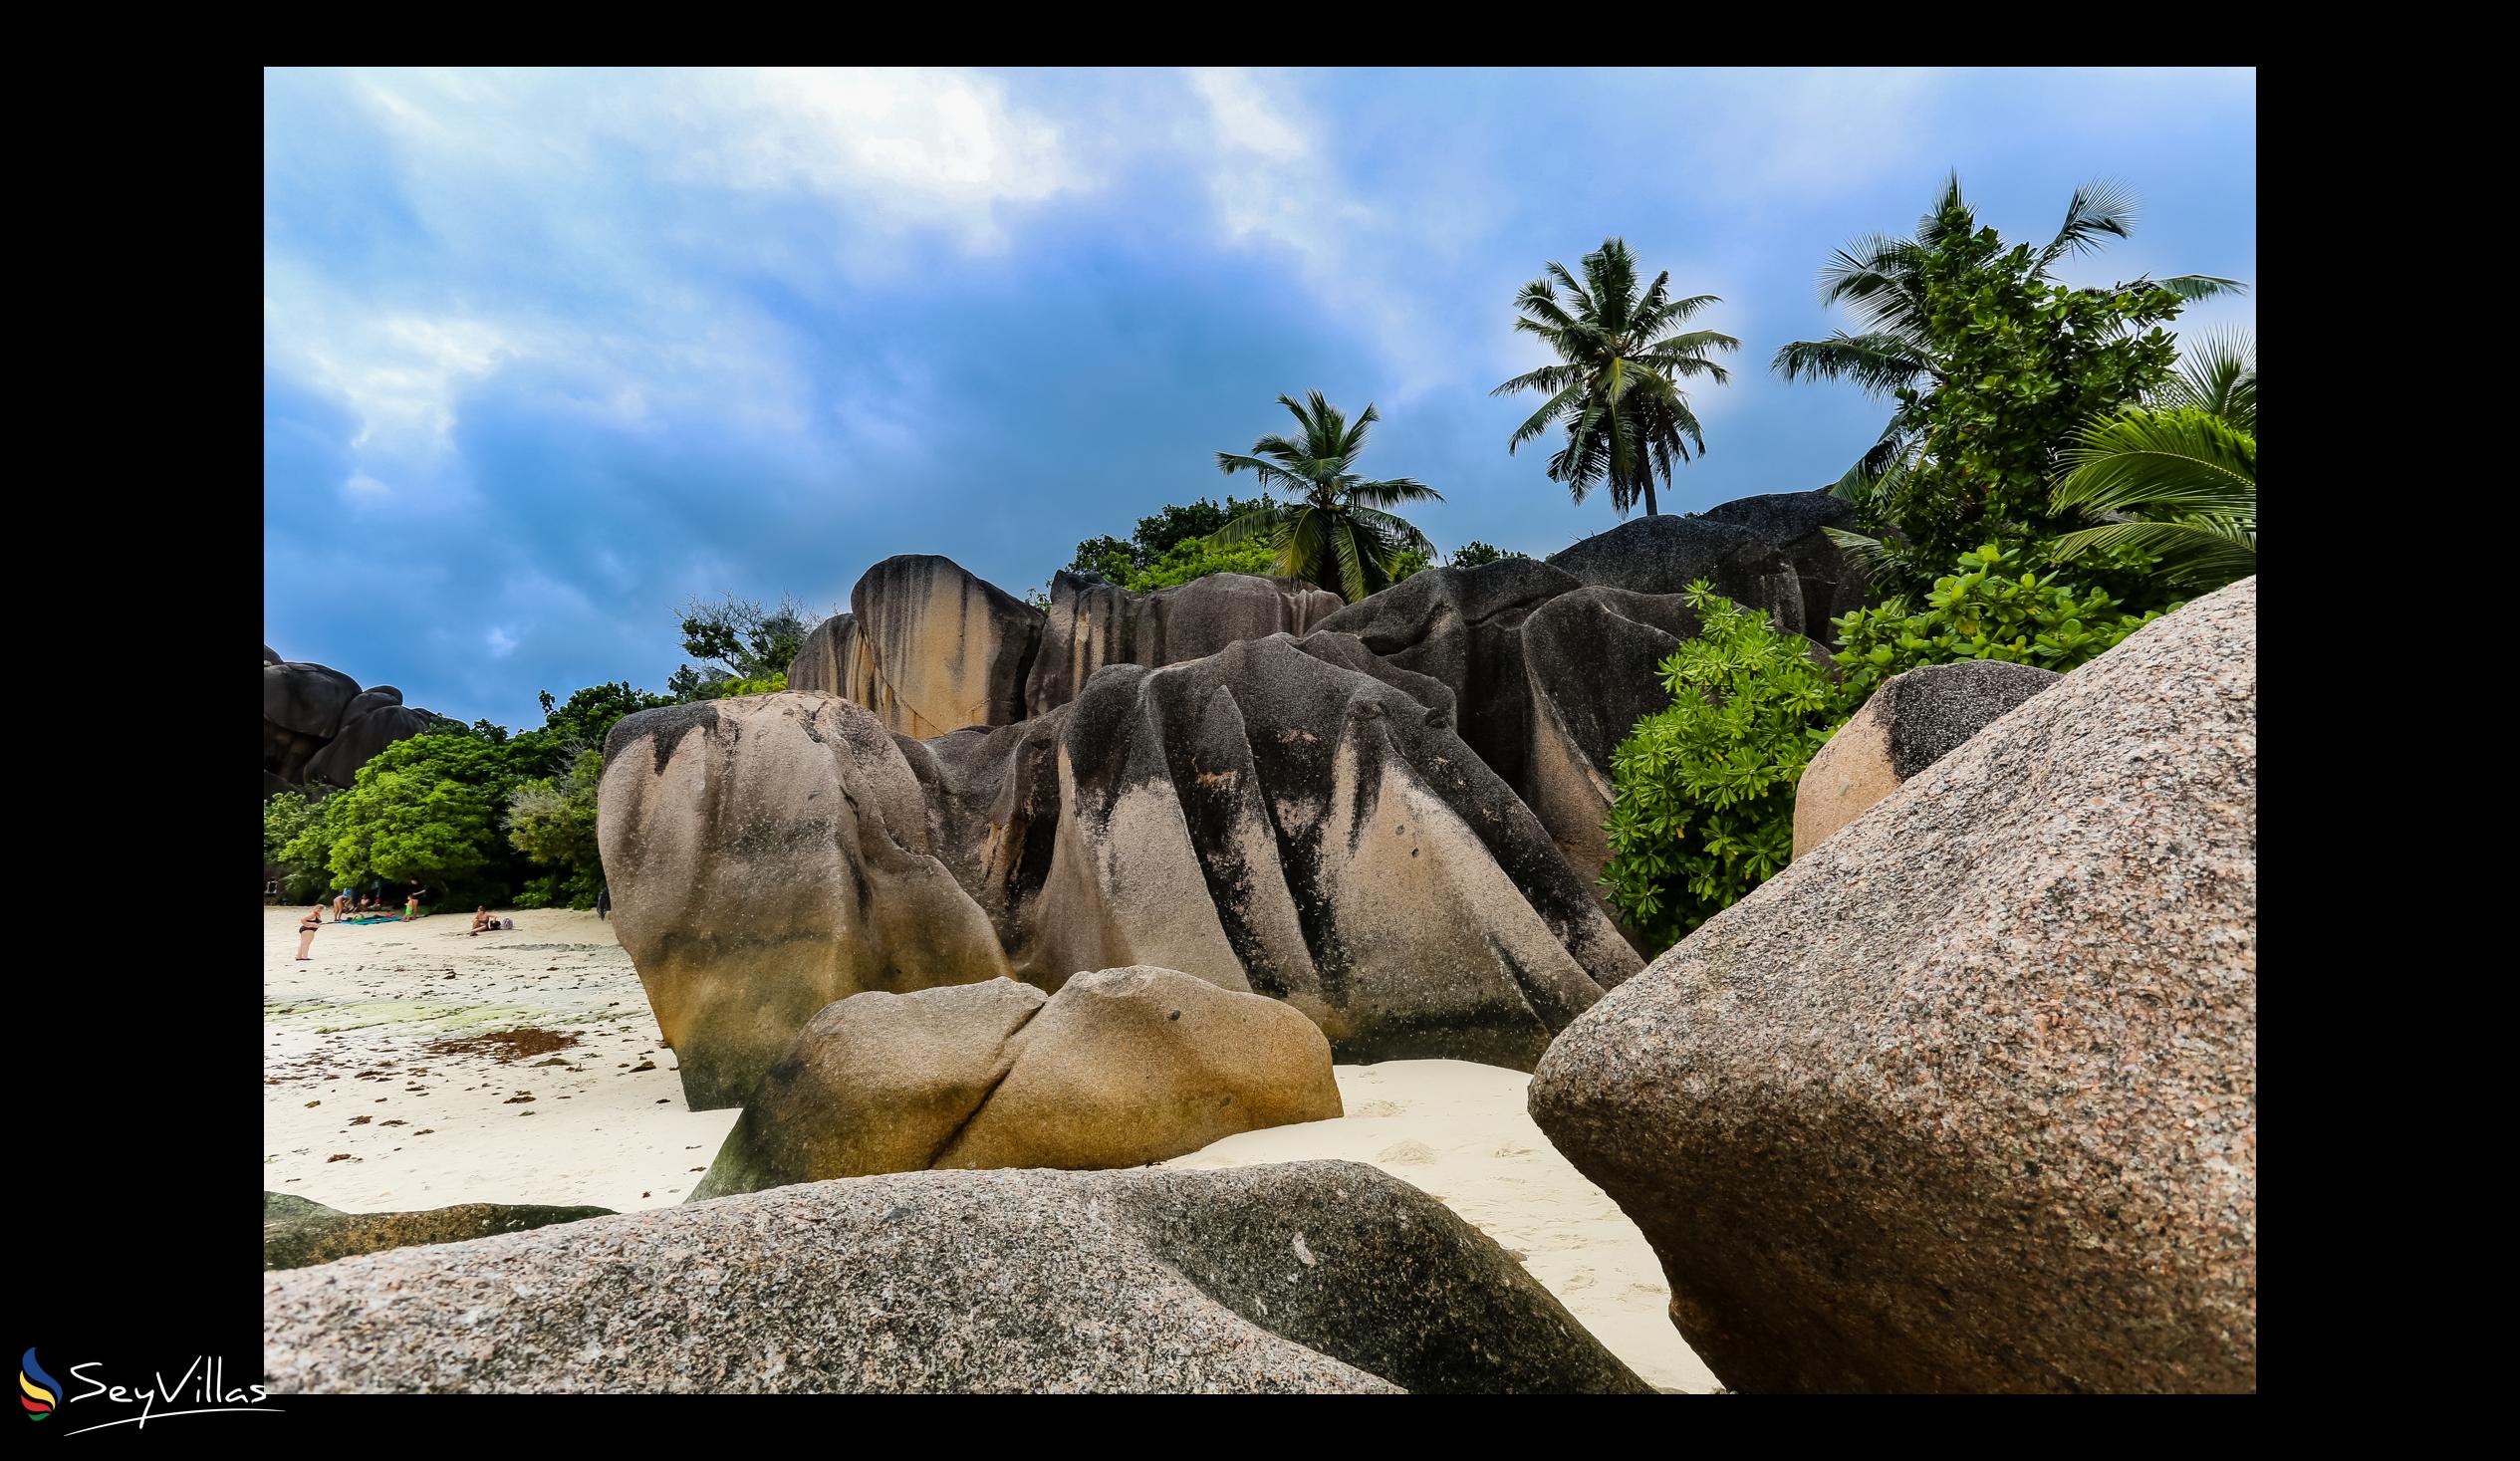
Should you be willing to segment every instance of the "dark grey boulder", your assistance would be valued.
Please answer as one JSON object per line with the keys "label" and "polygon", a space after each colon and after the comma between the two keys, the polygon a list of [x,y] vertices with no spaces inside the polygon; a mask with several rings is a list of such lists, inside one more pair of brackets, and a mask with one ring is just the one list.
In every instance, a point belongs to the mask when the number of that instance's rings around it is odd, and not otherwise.
{"label": "dark grey boulder", "polygon": [[269,646],[265,644],[264,649],[266,665],[276,664],[284,662],[283,658]]}
{"label": "dark grey boulder", "polygon": [[1878,601],[1859,567],[1827,536],[1825,529],[1855,530],[1858,526],[1855,507],[1826,488],[1812,491],[1758,495],[1737,499],[1706,509],[1701,518],[1746,529],[1777,554],[1794,573],[1803,599],[1803,620],[1797,629],[1827,646],[1836,646],[1837,636],[1829,622]]}
{"label": "dark grey boulder", "polygon": [[612,1210],[590,1206],[574,1207],[481,1203],[471,1203],[424,1211],[348,1213],[291,1194],[265,1193],[264,1266],[266,1270],[298,1269],[361,1255],[414,1246],[452,1243],[613,1215]]}
{"label": "dark grey boulder", "polygon": [[264,705],[266,721],[284,730],[327,740],[339,729],[345,711],[362,688],[349,676],[323,665],[301,662],[284,662],[264,666]]}
{"label": "dark grey boulder", "polygon": [[2255,1389],[2256,587],[2253,577],[2192,603],[2020,703],[1603,999],[1554,1043],[1530,1084],[1530,1110],[1547,1136],[1638,1224],[1671,1279],[1674,1323],[1727,1386],[1760,1391],[2242,1391]]}
{"label": "dark grey boulder", "polygon": [[275,1392],[952,1393],[1216,1392],[1646,1393],[1650,1391],[1493,1242],[1419,1190],[1358,1163],[1301,1162],[1233,1170],[917,1172],[816,1183],[448,1246],[398,1250],[266,1277],[264,1370]]}
{"label": "dark grey boulder", "polygon": [[1459,733],[1491,770],[1511,785],[1521,785],[1531,733],[1531,710],[1519,639],[1522,622],[1539,606],[1582,585],[1573,575],[1536,560],[1510,559],[1466,569],[1441,568],[1424,571],[1321,620],[1320,629],[1353,635],[1391,665],[1430,677],[1449,687],[1455,699]]}
{"label": "dark grey boulder", "polygon": [[1656,595],[1678,594],[1700,578],[1729,599],[1768,613],[1778,626],[1831,645],[1836,639],[1828,620],[1871,602],[1862,577],[1821,529],[1854,526],[1852,508],[1825,492],[1758,495],[1723,504],[1695,517],[1660,515],[1638,518],[1570,546],[1547,560],[1588,584]]}
{"label": "dark grey boulder", "polygon": [[396,704],[383,704],[344,723],[339,733],[305,763],[302,780],[346,788],[355,784],[356,772],[385,748],[398,741],[429,732],[442,719],[425,710]]}

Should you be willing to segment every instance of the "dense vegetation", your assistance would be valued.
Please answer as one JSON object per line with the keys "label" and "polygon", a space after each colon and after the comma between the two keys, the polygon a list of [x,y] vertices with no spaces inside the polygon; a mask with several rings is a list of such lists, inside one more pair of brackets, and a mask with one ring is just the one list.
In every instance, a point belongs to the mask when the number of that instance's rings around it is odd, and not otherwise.
{"label": "dense vegetation", "polygon": [[592,906],[604,879],[594,838],[595,796],[604,737],[623,715],[678,702],[618,683],[584,687],[563,704],[544,693],[545,726],[520,733],[446,729],[396,742],[357,771],[354,786],[314,801],[293,790],[266,803],[266,859],[281,866],[289,895],[313,899],[333,889],[421,880],[434,902]]}
{"label": "dense vegetation", "polygon": [[1758,611],[1735,605],[1701,580],[1687,591],[1702,627],[1659,665],[1672,707],[1640,720],[1613,757],[1618,794],[1605,824],[1613,855],[1604,879],[1612,903],[1652,948],[1667,947],[1785,865],[1791,856],[1793,799],[1802,769],[1839,720],[1840,691],[1803,636],[1778,630]]}
{"label": "dense vegetation", "polygon": [[1693,643],[1661,666],[1678,704],[1641,724],[1617,754],[1608,894],[1633,927],[1659,944],[1682,936],[1781,867],[1791,837],[1793,783],[1814,748],[1890,676],[1929,664],[1996,658],[2067,672],[2187,599],[2255,572],[2255,355],[2240,342],[2201,341],[2182,364],[2166,326],[2186,302],[2238,290],[2234,281],[2198,275],[2074,289],[2051,278],[2058,262],[2132,230],[2132,200],[2102,184],[2077,191],[2059,231],[2044,247],[2008,246],[1978,223],[1953,176],[1910,238],[1869,237],[1837,253],[1822,270],[1823,298],[1853,307],[1864,329],[1782,347],[1772,364],[1784,377],[1848,380],[1897,403],[1887,428],[1835,488],[1856,505],[1861,532],[1831,532],[1887,596],[1877,607],[1837,619],[1837,678],[1815,704],[1809,667],[1731,626],[1706,650]]}

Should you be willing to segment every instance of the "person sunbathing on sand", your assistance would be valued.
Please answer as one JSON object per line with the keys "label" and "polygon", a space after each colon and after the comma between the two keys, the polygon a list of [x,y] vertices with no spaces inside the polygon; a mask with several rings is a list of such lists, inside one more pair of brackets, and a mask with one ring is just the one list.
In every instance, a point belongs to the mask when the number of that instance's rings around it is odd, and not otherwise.
{"label": "person sunbathing on sand", "polygon": [[487,913],[486,906],[477,908],[469,933],[476,936],[482,932],[499,930],[501,920]]}

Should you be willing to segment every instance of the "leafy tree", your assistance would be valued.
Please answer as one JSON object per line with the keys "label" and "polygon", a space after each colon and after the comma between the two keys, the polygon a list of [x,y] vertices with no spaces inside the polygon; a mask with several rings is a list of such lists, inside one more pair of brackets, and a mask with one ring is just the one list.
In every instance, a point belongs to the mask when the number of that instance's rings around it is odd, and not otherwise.
{"label": "leafy tree", "polygon": [[757,679],[731,679],[720,682],[716,687],[717,698],[730,698],[735,696],[781,692],[789,688],[785,670],[774,670],[767,676]]}
{"label": "leafy tree", "polygon": [[[2055,264],[2132,230],[2134,201],[2112,185],[2094,184],[2075,192],[2060,230],[2043,248],[2006,247],[1993,229],[1979,226],[1954,174],[1911,238],[1873,236],[1842,249],[1822,270],[1823,300],[1853,307],[1864,329],[1781,347],[1772,365],[1787,378],[1846,379],[1898,404],[1880,438],[1836,488],[1857,505],[1862,533],[1833,532],[1885,590],[1913,592],[1962,553],[1985,544],[2043,543],[2072,526],[2049,496],[2059,457],[2083,422],[2143,398],[2168,379],[2175,347],[2161,327],[2185,302],[2237,291],[2235,281],[2194,275],[2079,290],[2052,282]],[[2141,591],[2142,561],[2123,554],[2086,569]]]}
{"label": "leafy tree", "polygon": [[507,853],[497,823],[516,781],[514,750],[465,733],[429,733],[393,743],[357,771],[354,786],[325,798],[322,817],[304,830],[282,851],[284,862],[323,863],[336,885],[418,878],[434,886],[477,886],[496,881]]}
{"label": "leafy tree", "polygon": [[1530,555],[1515,551],[1500,550],[1482,541],[1472,540],[1450,555],[1448,562],[1450,567],[1461,568],[1473,567],[1512,558],[1526,558]]}
{"label": "leafy tree", "polygon": [[1255,440],[1250,454],[1217,453],[1219,469],[1228,475],[1249,470],[1263,487],[1287,494],[1287,502],[1264,501],[1210,534],[1210,541],[1226,548],[1265,540],[1273,550],[1277,576],[1305,581],[1340,593],[1352,604],[1396,581],[1395,571],[1406,571],[1403,552],[1431,553],[1432,546],[1418,529],[1386,509],[1400,504],[1442,500],[1438,492],[1408,478],[1368,480],[1351,471],[1379,414],[1372,404],[1352,423],[1316,389],[1302,403],[1282,394],[1278,399],[1299,422],[1300,440],[1272,433]]}
{"label": "leafy tree", "polygon": [[1276,568],[1276,554],[1267,544],[1255,541],[1229,545],[1217,543],[1213,538],[1203,537],[1183,540],[1122,582],[1122,586],[1142,593],[1187,583],[1216,573],[1235,573],[1262,576],[1272,575]]}
{"label": "leafy tree", "polygon": [[1812,754],[1845,715],[1846,703],[1829,673],[1811,658],[1809,640],[1772,627],[1762,613],[1726,600],[1701,579],[1686,591],[1702,627],[1658,666],[1673,705],[1641,720],[1613,754],[1615,796],[1605,827],[1613,853],[1602,880],[1612,904],[1653,947],[1666,947],[1751,890],[1790,860],[1795,787]]}
{"label": "leafy tree", "polygon": [[310,799],[302,790],[289,789],[273,796],[264,802],[265,840],[265,861],[280,868],[283,896],[292,901],[314,901],[335,886],[323,856],[314,852],[315,844],[309,841],[299,855],[291,856],[291,849],[324,819],[323,802]]}
{"label": "leafy tree", "polygon": [[625,681],[587,686],[573,693],[565,703],[556,703],[547,691],[540,696],[547,717],[543,731],[557,738],[563,747],[571,743],[600,751],[614,724],[628,714],[681,703],[675,696],[637,690]]}
{"label": "leafy tree", "polygon": [[[1223,505],[1203,497],[1188,505],[1168,504],[1158,512],[1139,519],[1133,537],[1126,540],[1106,535],[1080,543],[1067,572],[1096,575],[1112,583],[1142,592],[1145,587],[1164,587],[1215,572],[1267,573],[1269,568],[1211,566],[1198,573],[1184,573],[1186,566],[1200,558],[1204,541],[1235,518],[1269,505],[1266,497],[1246,501],[1228,495]],[[1140,581],[1159,574],[1169,582],[1148,586]],[[1168,558],[1173,563],[1159,569]]]}
{"label": "leafy tree", "polygon": [[685,606],[678,620],[684,650],[704,662],[681,665],[668,679],[668,688],[680,702],[718,697],[726,680],[759,681],[786,670],[820,619],[790,595],[771,608],[728,594],[715,604],[694,599]]}
{"label": "leafy tree", "polygon": [[564,774],[522,782],[508,795],[507,833],[515,848],[534,862],[559,869],[554,875],[529,882],[518,900],[522,906],[548,906],[559,902],[575,908],[592,908],[605,878],[597,836],[597,802],[603,767],[602,752],[591,748],[580,752]]}
{"label": "leafy tree", "polygon": [[1548,463],[1549,479],[1566,484],[1578,504],[1602,481],[1609,484],[1615,509],[1623,518],[1641,496],[1648,516],[1656,514],[1655,478],[1669,482],[1674,462],[1704,451],[1702,431],[1678,382],[1701,374],[1721,385],[1728,375],[1706,353],[1739,349],[1738,339],[1715,332],[1680,328],[1716,296],[1669,298],[1667,270],[1639,292],[1636,262],[1622,239],[1613,238],[1581,259],[1582,281],[1555,260],[1518,295],[1515,329],[1543,340],[1560,361],[1501,383],[1491,394],[1538,393],[1548,400],[1511,435],[1508,452],[1562,425],[1566,442]]}

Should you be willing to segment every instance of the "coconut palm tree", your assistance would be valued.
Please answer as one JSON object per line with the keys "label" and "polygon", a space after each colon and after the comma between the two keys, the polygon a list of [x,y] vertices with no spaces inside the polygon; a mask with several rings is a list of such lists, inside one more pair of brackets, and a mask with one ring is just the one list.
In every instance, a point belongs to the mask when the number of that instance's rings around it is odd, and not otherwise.
{"label": "coconut palm tree", "polygon": [[2203,340],[2147,405],[2091,421],[2062,456],[2067,469],[2059,478],[2050,505],[2059,512],[2072,509],[2101,520],[2097,526],[2065,534],[2051,551],[2060,562],[2112,547],[2127,547],[2157,557],[2160,580],[2183,590],[2208,591],[2255,573],[2255,352],[2245,335]]}
{"label": "coconut palm tree", "polygon": [[[1974,212],[1963,200],[1955,171],[1910,239],[1872,234],[1838,251],[1821,269],[1823,303],[1849,305],[1865,327],[1860,333],[1834,332],[1827,340],[1789,342],[1773,357],[1772,367],[1785,377],[1854,381],[1868,394],[1886,398],[1908,386],[1928,387],[1944,377],[1926,317],[1923,271],[1937,251],[1978,228]],[[2032,279],[2050,281],[2054,265],[2075,254],[2100,249],[2108,237],[2130,237],[2137,212],[2132,193],[2102,180],[2075,190],[2059,232],[2035,257]],[[1911,458],[1923,444],[1907,428],[1902,411],[1837,486],[1838,495],[1858,500],[1898,464]],[[2115,293],[2142,286],[2157,287],[2189,302],[2240,293],[2244,287],[2237,281],[2200,274],[2116,284],[2101,293]]]}
{"label": "coconut palm tree", "polygon": [[1363,448],[1369,428],[1381,418],[1372,403],[1352,423],[1316,389],[1302,403],[1284,394],[1276,398],[1294,414],[1301,429],[1300,439],[1273,434],[1256,439],[1249,454],[1216,453],[1222,473],[1252,472],[1263,487],[1284,493],[1288,499],[1241,514],[1210,536],[1219,545],[1265,539],[1276,552],[1277,576],[1314,583],[1356,603],[1393,582],[1396,558],[1408,550],[1432,556],[1432,545],[1418,529],[1386,509],[1407,503],[1442,500],[1438,492],[1411,479],[1366,480],[1350,470]]}
{"label": "coconut palm tree", "polygon": [[1666,270],[1639,292],[1635,259],[1622,239],[1612,238],[1581,260],[1582,282],[1556,261],[1517,296],[1515,328],[1547,342],[1560,361],[1501,383],[1491,394],[1542,393],[1548,400],[1511,435],[1508,453],[1562,423],[1566,442],[1550,459],[1546,475],[1565,484],[1580,504],[1596,484],[1608,481],[1616,510],[1624,517],[1641,496],[1648,516],[1658,513],[1654,478],[1669,482],[1673,464],[1704,450],[1702,431],[1677,381],[1702,374],[1720,385],[1728,374],[1706,357],[1710,350],[1738,350],[1739,340],[1713,331],[1678,329],[1716,296],[1668,297]]}

